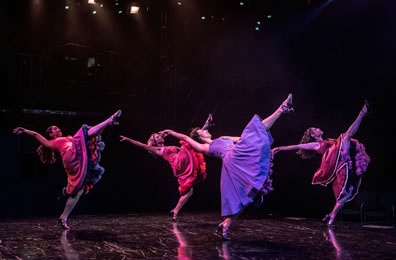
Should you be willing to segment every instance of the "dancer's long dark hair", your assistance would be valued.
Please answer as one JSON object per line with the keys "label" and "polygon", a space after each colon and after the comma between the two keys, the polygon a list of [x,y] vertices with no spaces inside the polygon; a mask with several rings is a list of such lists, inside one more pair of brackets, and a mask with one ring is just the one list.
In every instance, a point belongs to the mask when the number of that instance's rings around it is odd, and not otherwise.
{"label": "dancer's long dark hair", "polygon": [[196,132],[202,128],[196,127],[193,128],[191,128],[189,132],[189,137],[201,144],[205,143],[201,138],[199,134]]}
{"label": "dancer's long dark hair", "polygon": [[[188,132],[188,135],[194,140],[202,144],[204,143],[200,137],[200,135],[196,131],[201,129],[198,127],[193,127],[195,128],[191,128]],[[158,145],[155,140],[154,135],[158,135],[160,133],[153,133],[149,138],[147,142],[147,145],[157,147]],[[156,154],[150,151],[149,152],[152,156],[156,158],[157,156]]]}
{"label": "dancer's long dark hair", "polygon": [[[55,152],[41,144],[36,150],[39,156],[42,163],[47,164],[52,164],[56,161]],[[50,140],[51,139],[52,139],[50,135],[49,135],[52,131],[52,126],[51,126],[47,128],[45,132],[45,137]]]}
{"label": "dancer's long dark hair", "polygon": [[[300,142],[300,144],[303,144],[312,142],[316,142],[316,141],[312,136],[312,129],[314,128],[310,127],[312,128],[308,128],[304,133],[302,138]],[[303,159],[309,159],[313,158],[316,154],[316,151],[310,150],[298,149],[296,153]]]}

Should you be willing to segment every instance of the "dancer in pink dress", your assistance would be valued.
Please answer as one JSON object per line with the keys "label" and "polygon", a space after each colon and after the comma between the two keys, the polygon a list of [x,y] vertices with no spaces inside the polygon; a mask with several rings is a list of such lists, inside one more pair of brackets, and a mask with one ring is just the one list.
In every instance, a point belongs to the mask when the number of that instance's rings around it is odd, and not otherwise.
{"label": "dancer in pink dress", "polygon": [[297,154],[303,159],[309,159],[318,154],[322,155],[321,167],[316,171],[313,177],[312,184],[319,184],[325,186],[331,183],[336,200],[336,203],[331,213],[325,216],[324,221],[328,221],[328,225],[332,225],[337,214],[346,202],[350,201],[357,195],[363,174],[366,170],[370,161],[370,157],[366,153],[364,145],[357,140],[352,138],[357,132],[363,118],[367,115],[369,103],[366,101],[358,116],[353,123],[345,133],[340,135],[337,139],[329,139],[323,140],[322,136],[323,132],[318,128],[308,128],[305,132],[300,143],[301,144],[277,147],[272,150],[275,155],[278,151],[297,150]]}
{"label": "dancer in pink dress", "polygon": [[[186,142],[180,141],[180,147],[172,146],[164,146],[164,139],[167,134],[161,133],[155,133],[150,136],[147,145],[140,142],[124,136],[120,136],[121,140],[119,141],[127,141],[150,152],[154,156],[158,156],[169,162],[175,176],[178,180],[179,186],[179,192],[181,196],[175,208],[170,211],[173,223],[177,221],[178,213],[192,195],[193,193],[193,186],[198,183],[204,181],[206,178],[206,164],[203,155],[197,152]],[[204,129],[208,129],[213,126],[213,118],[210,113],[203,127]]]}
{"label": "dancer in pink dress", "polygon": [[147,145],[132,139],[124,136],[120,136],[121,140],[119,141],[126,141],[131,143],[148,151],[155,156],[159,156],[168,162],[172,168],[174,176],[178,179],[179,187],[179,192],[181,196],[175,208],[170,213],[172,217],[172,221],[177,221],[178,213],[192,195],[193,193],[193,186],[198,183],[206,179],[206,164],[203,155],[193,150],[189,144],[183,141],[180,141],[181,147],[173,146],[164,146],[164,134],[155,133],[150,136]]}
{"label": "dancer in pink dress", "polygon": [[60,153],[65,170],[68,176],[68,182],[64,192],[68,197],[63,213],[58,219],[58,223],[65,229],[69,229],[67,221],[69,215],[79,200],[84,191],[87,192],[100,180],[104,172],[104,168],[99,165],[101,154],[104,148],[104,144],[101,139],[100,135],[105,128],[109,126],[118,124],[117,120],[121,115],[121,110],[119,110],[108,119],[92,127],[90,127],[84,124],[73,137],[69,136],[64,137],[60,128],[53,126],[48,127],[45,133],[46,138],[36,132],[20,127],[14,128],[13,133],[18,135],[24,133],[34,137],[41,143],[37,150],[38,155],[43,163],[51,164],[55,162],[55,152]]}

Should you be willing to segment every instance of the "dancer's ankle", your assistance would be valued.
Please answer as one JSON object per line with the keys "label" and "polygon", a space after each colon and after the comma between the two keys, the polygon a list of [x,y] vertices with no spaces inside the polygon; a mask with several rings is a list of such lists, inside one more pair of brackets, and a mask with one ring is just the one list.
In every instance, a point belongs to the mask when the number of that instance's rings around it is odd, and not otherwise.
{"label": "dancer's ankle", "polygon": [[119,110],[110,117],[106,120],[106,123],[111,126],[112,125],[119,125],[119,122],[117,120],[120,118],[121,114],[121,112],[123,111]]}

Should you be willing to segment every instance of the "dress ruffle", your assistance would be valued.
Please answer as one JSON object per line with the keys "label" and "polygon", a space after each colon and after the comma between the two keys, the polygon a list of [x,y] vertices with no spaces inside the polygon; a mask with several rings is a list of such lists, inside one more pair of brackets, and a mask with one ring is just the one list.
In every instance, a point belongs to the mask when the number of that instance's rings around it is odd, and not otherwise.
{"label": "dress ruffle", "polygon": [[370,158],[366,152],[364,145],[360,143],[357,139],[351,139],[350,149],[349,153],[342,153],[341,150],[343,139],[343,135],[341,135],[333,145],[329,147],[327,151],[323,154],[321,166],[314,175],[312,184],[319,184],[325,186],[331,183],[332,185],[334,195],[337,200],[339,200],[351,193],[352,197],[348,201],[352,200],[357,195],[361,182],[362,175],[367,169],[370,162]]}
{"label": "dress ruffle", "polygon": [[206,164],[204,158],[202,154],[197,152],[187,143],[183,141],[180,141],[181,147],[169,146],[165,148],[163,158],[168,161],[172,168],[174,176],[178,179],[179,188],[178,188],[181,195],[184,195],[189,192],[196,183],[200,182],[205,180],[207,175],[206,172]]}
{"label": "dress ruffle", "polygon": [[178,178],[179,186],[179,191],[181,195],[183,195],[189,192],[193,186],[197,183],[205,180],[207,175],[206,170],[206,164],[204,158],[202,154],[197,152],[187,143],[183,141],[180,141],[182,148],[189,152],[191,154],[193,162],[193,169],[191,173],[188,177],[189,178]]}
{"label": "dress ruffle", "polygon": [[93,137],[89,137],[88,134],[89,127],[84,124],[72,138],[72,146],[61,154],[64,167],[68,177],[68,182],[65,191],[66,195],[74,196],[79,191],[83,188],[87,190],[91,189],[101,178],[104,172],[104,168],[99,165],[101,154],[104,148],[104,144],[101,140],[100,136]]}

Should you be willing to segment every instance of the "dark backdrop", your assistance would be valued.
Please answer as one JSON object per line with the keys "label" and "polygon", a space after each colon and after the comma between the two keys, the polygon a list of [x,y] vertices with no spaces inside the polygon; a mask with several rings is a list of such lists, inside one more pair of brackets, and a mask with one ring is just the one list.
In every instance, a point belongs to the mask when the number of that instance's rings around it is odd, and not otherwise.
{"label": "dark backdrop", "polygon": [[[63,208],[65,199],[60,193],[67,180],[60,159],[53,165],[42,165],[35,151],[39,143],[29,136],[14,137],[11,132],[14,127],[20,126],[43,133],[49,125],[58,125],[65,134],[74,134],[83,123],[95,124],[107,118],[119,108],[123,110],[121,125],[106,130],[103,135],[106,144],[101,163],[106,169],[104,177],[87,196],[78,203],[74,214],[149,211],[168,211],[178,200],[177,183],[167,163],[134,146],[117,142],[120,134],[145,142],[151,133],[167,128],[185,133],[191,126],[202,125],[209,113],[213,113],[216,125],[211,132],[214,136],[239,135],[254,113],[264,117],[274,111],[289,93],[293,93],[295,112],[278,120],[271,130],[275,140],[274,146],[298,143],[305,129],[311,126],[321,127],[327,137],[334,138],[346,130],[356,117],[365,99],[370,101],[372,112],[363,122],[355,137],[365,144],[372,161],[363,179],[361,190],[378,192],[396,190],[392,159],[393,135],[396,45],[394,9],[396,4],[391,1],[372,0],[318,1],[200,1],[143,1],[140,15],[127,14],[128,1],[103,1],[93,6],[81,1],[70,1],[70,8],[66,10],[64,1],[26,0],[15,3],[2,3],[2,19],[3,79],[0,112],[1,123],[0,138],[2,144],[1,155],[0,186],[1,216],[58,215]],[[273,175],[275,191],[266,197],[264,206],[258,211],[305,216],[321,216],[332,208],[334,201],[331,189],[310,185],[313,173],[319,165],[319,158],[312,161],[300,160],[292,151],[276,155]],[[207,157],[207,181],[196,186],[194,195],[185,210],[220,210],[219,182],[221,161]],[[167,144],[178,144],[171,137]]]}

